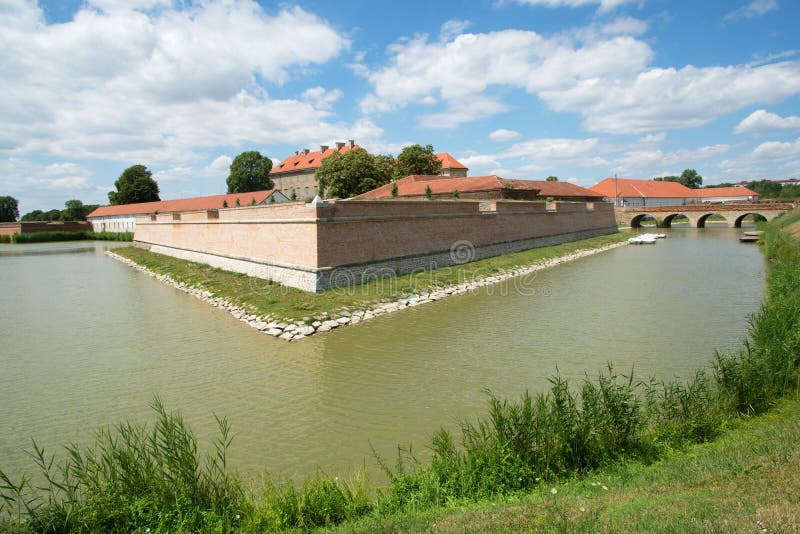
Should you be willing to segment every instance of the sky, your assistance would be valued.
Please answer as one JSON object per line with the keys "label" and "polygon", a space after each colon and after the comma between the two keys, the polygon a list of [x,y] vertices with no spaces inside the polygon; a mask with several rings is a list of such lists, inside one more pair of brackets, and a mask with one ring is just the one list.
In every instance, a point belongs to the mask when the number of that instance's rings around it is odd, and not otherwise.
{"label": "sky", "polygon": [[79,199],[87,204],[104,203],[123,169],[135,164],[147,165],[159,183],[162,199],[224,193],[231,159],[245,150],[257,150],[277,164],[295,151],[352,139],[372,153],[398,153],[406,145],[417,143],[450,153],[469,168],[471,176],[494,174],[507,178],[540,180],[551,175],[588,187],[609,176],[645,179],[696,169],[708,184],[746,180],[800,177],[800,8],[798,0],[529,0],[406,1],[356,0],[288,2],[159,0],[59,0],[36,2],[0,0],[0,194],[17,197],[21,213],[63,207],[65,200]]}

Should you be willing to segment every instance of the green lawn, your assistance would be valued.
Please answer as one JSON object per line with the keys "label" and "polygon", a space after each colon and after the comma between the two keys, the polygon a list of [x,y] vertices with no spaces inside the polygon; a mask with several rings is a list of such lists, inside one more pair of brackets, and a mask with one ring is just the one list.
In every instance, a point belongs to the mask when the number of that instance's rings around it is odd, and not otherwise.
{"label": "green lawn", "polygon": [[570,254],[581,250],[592,249],[623,241],[630,235],[626,231],[615,234],[489,258],[462,265],[405,275],[387,280],[371,282],[354,288],[330,290],[314,294],[265,280],[210,267],[209,266],[154,253],[134,247],[117,248],[113,251],[157,273],[169,275],[177,281],[210,291],[215,295],[250,310],[257,315],[289,320],[300,320],[306,317],[318,317],[324,312],[362,309],[376,302],[396,300],[411,294],[419,294],[431,289],[455,284],[492,275],[513,268],[531,265],[549,259]]}
{"label": "green lawn", "polygon": [[531,494],[490,502],[454,505],[446,509],[379,519],[374,517],[339,527],[334,532],[438,532],[442,533],[489,532],[800,532],[800,429],[800,401],[796,398],[781,400],[775,409],[761,416],[743,421],[715,442],[689,447],[649,466],[635,462],[621,463],[588,476],[553,485],[548,485]]}

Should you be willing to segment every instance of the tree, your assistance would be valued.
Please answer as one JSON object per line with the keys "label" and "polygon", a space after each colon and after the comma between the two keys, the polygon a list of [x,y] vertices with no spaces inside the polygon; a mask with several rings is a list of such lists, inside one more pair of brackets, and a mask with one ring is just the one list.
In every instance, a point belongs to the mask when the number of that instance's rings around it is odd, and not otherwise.
{"label": "tree", "polygon": [[687,187],[694,189],[699,188],[702,184],[702,176],[699,175],[695,169],[687,169],[679,176],[666,176],[654,178],[654,181],[662,181],[677,182]]}
{"label": "tree", "polygon": [[291,201],[295,201],[297,200],[297,196],[295,188],[292,188],[290,198]]}
{"label": "tree", "polygon": [[702,184],[702,176],[699,175],[696,170],[692,169],[685,169],[681,175],[678,181],[687,187],[694,189],[699,188]]}
{"label": "tree", "polygon": [[783,188],[781,184],[768,180],[763,179],[763,180],[751,182],[748,187],[752,190],[758,193],[761,198],[780,198]]}
{"label": "tree", "polygon": [[65,202],[66,209],[61,212],[61,220],[66,221],[81,221],[86,219],[86,215],[95,209],[91,206],[85,206],[80,200],[74,199]]}
{"label": "tree", "polygon": [[41,210],[34,210],[22,216],[20,220],[23,221],[47,221],[46,213]]}
{"label": "tree", "polygon": [[269,176],[273,164],[271,159],[262,155],[257,151],[247,151],[238,155],[232,162],[230,166],[230,172],[226,181],[228,193],[238,193],[267,190],[273,188],[273,183]]}
{"label": "tree", "polygon": [[43,220],[50,221],[57,221],[61,220],[62,211],[57,209],[52,209],[45,213],[45,219]]}
{"label": "tree", "polygon": [[560,180],[555,176],[548,176],[546,179],[546,181],[551,181],[556,182]]}
{"label": "tree", "polygon": [[391,196],[393,197],[397,197],[399,193],[398,190],[398,186],[396,181],[394,181],[393,183],[392,181]]}
{"label": "tree", "polygon": [[392,155],[384,154],[375,156],[374,158],[376,166],[383,180],[387,183],[392,180],[394,170],[397,162]]}
{"label": "tree", "polygon": [[0,199],[0,222],[15,222],[19,216],[18,201],[14,197],[8,196],[2,196]]}
{"label": "tree", "polygon": [[316,179],[321,193],[328,197],[345,198],[355,196],[390,182],[383,169],[376,164],[376,158],[361,147],[342,152],[336,152],[325,158],[316,172]]}
{"label": "tree", "polygon": [[434,197],[432,195],[432,191],[430,185],[426,185],[425,190],[425,195],[428,200],[430,200]]}
{"label": "tree", "polygon": [[112,205],[117,205],[156,201],[160,201],[158,184],[152,177],[152,173],[144,165],[139,164],[126,168],[115,183],[117,190],[108,193],[109,200]]}
{"label": "tree", "polygon": [[438,175],[441,171],[441,162],[436,156],[432,145],[423,146],[416,144],[404,148],[398,156],[393,171],[395,179],[399,179],[411,175]]}

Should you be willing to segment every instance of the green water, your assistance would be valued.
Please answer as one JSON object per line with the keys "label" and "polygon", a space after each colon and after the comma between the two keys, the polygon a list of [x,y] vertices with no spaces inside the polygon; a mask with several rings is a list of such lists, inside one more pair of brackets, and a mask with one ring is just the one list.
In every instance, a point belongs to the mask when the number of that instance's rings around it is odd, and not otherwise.
{"label": "green water", "polygon": [[215,435],[214,413],[228,417],[236,434],[230,455],[239,472],[257,477],[262,472],[299,477],[321,468],[330,473],[345,473],[364,460],[373,467],[369,444],[389,456],[399,443],[421,449],[434,429],[483,412],[485,387],[503,396],[518,396],[524,389],[541,390],[557,367],[563,376],[578,379],[614,361],[620,371],[635,367],[639,376],[684,377],[709,364],[715,349],[735,348],[746,334],[746,316],[757,310],[763,294],[765,264],[757,246],[739,244],[737,231],[725,229],[676,229],[655,246],[624,247],[540,272],[520,290],[515,285],[486,287],[480,294],[454,297],[291,344],[258,333],[224,313],[104,256],[103,252],[117,244],[82,242],[0,246],[0,467],[14,476],[28,469],[31,437],[55,453],[63,444],[89,442],[93,429],[128,418],[147,422],[151,416],[148,406],[154,394],[183,412],[203,442]]}

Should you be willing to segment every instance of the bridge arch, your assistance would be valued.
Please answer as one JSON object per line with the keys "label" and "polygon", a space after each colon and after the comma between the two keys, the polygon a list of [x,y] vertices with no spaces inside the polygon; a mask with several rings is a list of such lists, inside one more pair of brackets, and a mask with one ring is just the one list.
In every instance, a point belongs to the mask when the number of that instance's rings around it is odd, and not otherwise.
{"label": "bridge arch", "polygon": [[689,222],[691,225],[691,219],[684,213],[673,213],[668,215],[664,218],[662,222],[661,227],[666,228],[671,228],[673,223],[682,223]]}
{"label": "bridge arch", "polygon": [[747,216],[752,216],[755,222],[766,222],[767,218],[763,215],[759,213],[755,212],[749,212],[741,215],[736,218],[734,225],[735,228],[741,228],[744,220]]}
{"label": "bridge arch", "polygon": [[632,218],[630,224],[630,228],[640,228],[643,221],[652,219],[656,222],[656,226],[660,227],[659,220],[651,214],[647,213],[640,213]]}
{"label": "bridge arch", "polygon": [[727,225],[729,225],[728,217],[727,217],[721,213],[713,212],[709,212],[711,213],[706,213],[700,216],[697,220],[696,227],[699,228],[706,228],[706,223],[710,217],[714,216],[721,217],[725,220]]}

